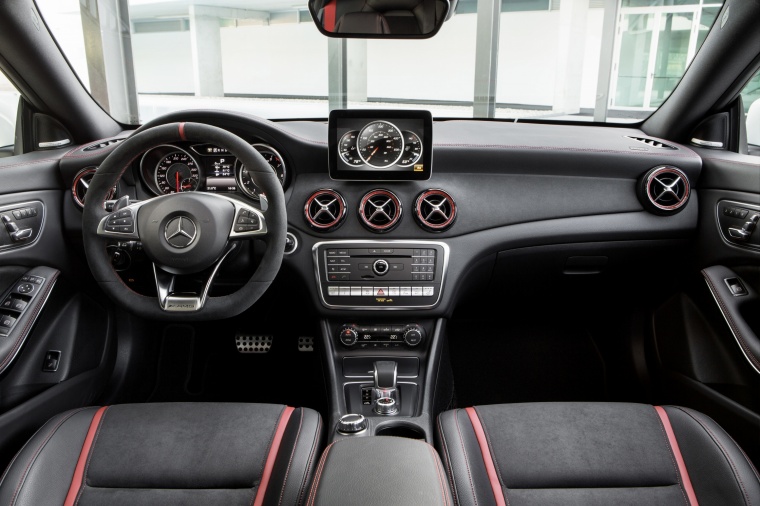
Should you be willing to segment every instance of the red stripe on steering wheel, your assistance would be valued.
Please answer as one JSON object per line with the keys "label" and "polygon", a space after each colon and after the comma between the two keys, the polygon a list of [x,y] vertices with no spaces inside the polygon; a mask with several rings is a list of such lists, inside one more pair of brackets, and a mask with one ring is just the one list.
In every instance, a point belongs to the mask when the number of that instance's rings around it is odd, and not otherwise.
{"label": "red stripe on steering wheel", "polygon": [[184,123],[179,123],[179,135],[181,140],[186,141],[187,139],[185,135],[185,123],[183,122]]}

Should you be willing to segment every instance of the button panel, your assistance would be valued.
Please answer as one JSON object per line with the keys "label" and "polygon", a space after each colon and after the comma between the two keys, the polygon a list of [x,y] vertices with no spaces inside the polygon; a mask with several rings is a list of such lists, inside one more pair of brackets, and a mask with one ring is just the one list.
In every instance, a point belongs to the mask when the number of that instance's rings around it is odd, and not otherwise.
{"label": "button panel", "polygon": [[42,227],[44,215],[44,206],[42,202],[37,201],[33,201],[4,206],[0,207],[0,251],[17,247],[26,246],[35,242]]}
{"label": "button panel", "polygon": [[24,275],[13,285],[11,292],[6,294],[0,301],[0,336],[8,336],[15,326],[18,320],[27,309],[45,281],[45,278],[33,275]]}
{"label": "button panel", "polygon": [[752,249],[760,249],[760,209],[760,205],[741,202],[723,200],[718,203],[717,208],[717,219],[721,234],[724,240],[728,243],[735,246]]}
{"label": "button panel", "polygon": [[392,307],[401,308],[432,308],[440,299],[447,262],[448,246],[442,242],[409,243],[401,241],[360,241],[337,244],[337,241],[316,244],[314,248],[314,257],[318,282],[323,303],[328,307],[356,309]]}

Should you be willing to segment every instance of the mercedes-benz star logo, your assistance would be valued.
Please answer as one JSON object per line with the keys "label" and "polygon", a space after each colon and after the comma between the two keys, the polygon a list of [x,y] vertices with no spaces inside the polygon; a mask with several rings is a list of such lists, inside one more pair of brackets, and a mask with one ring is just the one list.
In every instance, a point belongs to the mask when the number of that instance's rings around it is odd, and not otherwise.
{"label": "mercedes-benz star logo", "polygon": [[174,218],[168,222],[165,228],[165,237],[168,243],[172,246],[179,249],[185,248],[191,245],[196,238],[197,228],[194,222],[188,217],[179,216]]}

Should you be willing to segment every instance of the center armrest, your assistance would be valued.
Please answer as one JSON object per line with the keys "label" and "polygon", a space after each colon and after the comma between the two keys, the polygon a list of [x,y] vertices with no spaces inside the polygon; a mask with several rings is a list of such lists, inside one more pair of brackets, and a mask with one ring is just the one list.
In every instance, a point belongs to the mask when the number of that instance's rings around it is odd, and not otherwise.
{"label": "center armrest", "polygon": [[440,459],[433,447],[425,442],[403,438],[378,436],[339,440],[327,447],[322,456],[310,493],[308,505],[345,505],[386,506],[390,504],[414,504],[418,506],[450,506],[453,502],[447,479]]}

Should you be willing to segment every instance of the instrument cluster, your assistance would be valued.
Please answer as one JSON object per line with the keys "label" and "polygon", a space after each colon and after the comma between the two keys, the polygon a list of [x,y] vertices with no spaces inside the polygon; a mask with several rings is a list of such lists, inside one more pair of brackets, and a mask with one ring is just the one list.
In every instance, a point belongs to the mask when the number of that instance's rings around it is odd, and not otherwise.
{"label": "instrument cluster", "polygon": [[[262,193],[251,174],[240,161],[226,149],[210,144],[168,145],[159,145],[144,153],[140,161],[140,174],[144,182],[151,191],[157,195],[195,191],[242,193],[248,197],[258,201]],[[284,158],[274,147],[263,143],[255,143],[251,145],[260,153],[276,173],[285,190],[288,174]]]}

